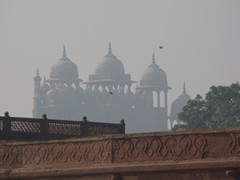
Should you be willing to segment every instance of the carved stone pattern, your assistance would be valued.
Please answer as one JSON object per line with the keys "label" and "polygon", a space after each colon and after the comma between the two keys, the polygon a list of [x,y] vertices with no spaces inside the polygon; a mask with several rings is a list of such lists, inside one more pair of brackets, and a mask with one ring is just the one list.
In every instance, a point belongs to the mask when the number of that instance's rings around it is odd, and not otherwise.
{"label": "carved stone pattern", "polygon": [[16,121],[12,121],[11,124],[11,131],[20,132],[40,132],[40,123],[38,122],[28,122]]}
{"label": "carved stone pattern", "polygon": [[76,141],[68,140],[55,140],[51,142],[45,141],[27,141],[23,142],[17,141],[2,141],[0,148],[0,169],[27,168],[53,168],[64,167],[87,166],[116,163],[138,162],[161,161],[176,161],[209,158],[216,159],[214,158],[240,157],[240,134],[235,132],[231,133],[224,132],[224,133],[187,134],[146,136],[145,134],[141,135],[128,135],[106,136],[107,138],[94,137],[83,139],[81,138]]}
{"label": "carved stone pattern", "polygon": [[99,164],[104,163],[111,162],[111,151],[112,149],[111,142],[107,141],[96,141],[92,142],[68,143],[58,144],[52,144],[30,145],[23,147],[23,167],[42,167],[46,166],[48,167],[71,166],[85,166],[88,164]]}
{"label": "carved stone pattern", "polygon": [[22,158],[21,147],[19,146],[0,146],[0,169],[7,168],[16,168],[21,167],[22,162]]}
{"label": "carved stone pattern", "polygon": [[104,126],[103,126],[92,125],[88,127],[88,133],[89,135],[93,135],[108,134],[119,134],[121,133],[120,129],[116,127]]}
{"label": "carved stone pattern", "polygon": [[160,137],[162,136],[139,138],[127,138],[119,140],[113,142],[113,153],[114,151],[113,160],[115,162],[123,162],[136,161],[134,162],[142,161],[146,161],[169,160],[183,160],[191,158],[192,159],[202,158],[205,152],[205,148],[207,144],[206,138],[200,135],[186,135],[184,136],[166,136]]}
{"label": "carved stone pattern", "polygon": [[52,134],[59,134],[64,135],[62,134],[71,135],[80,135],[81,133],[80,127],[81,127],[80,125],[76,124],[71,124],[55,123],[49,123],[49,133]]}
{"label": "carved stone pattern", "polygon": [[240,135],[238,134],[230,134],[230,147],[229,151],[230,155],[239,157],[240,155]]}

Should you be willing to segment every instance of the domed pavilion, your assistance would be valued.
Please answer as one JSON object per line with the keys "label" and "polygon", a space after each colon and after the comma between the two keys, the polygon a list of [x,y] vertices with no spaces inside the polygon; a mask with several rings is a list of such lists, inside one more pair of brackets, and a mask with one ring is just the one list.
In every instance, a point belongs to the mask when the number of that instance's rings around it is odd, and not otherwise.
{"label": "domed pavilion", "polygon": [[124,118],[126,125],[126,132],[147,132],[167,130],[168,126],[167,105],[167,92],[171,89],[168,85],[166,73],[156,64],[154,54],[152,58],[152,63],[144,70],[140,79],[140,83],[136,85],[135,92],[132,86],[138,82],[131,80],[131,75],[126,73],[123,62],[114,55],[112,51],[111,43],[109,43],[108,52],[97,64],[94,74],[89,75],[88,80],[83,82],[78,75],[78,69],[75,63],[70,60],[67,56],[65,47],[63,47],[63,56],[51,66],[50,74],[48,79],[44,78],[43,83],[38,70],[34,80],[34,95],[33,118],[41,118],[44,113],[50,119],[81,120],[83,116],[87,116],[90,121],[107,122],[117,123]]}
{"label": "domed pavilion", "polygon": [[131,75],[129,74],[125,74],[125,71],[123,63],[112,53],[111,44],[112,43],[109,43],[108,52],[98,63],[96,67],[95,74],[91,75],[89,75],[89,81],[85,82],[85,84],[87,84],[90,89],[102,89],[102,91],[106,91],[114,93],[120,93],[125,91],[125,88],[127,88],[127,91],[130,91],[131,87],[132,84],[137,82],[131,80]]}
{"label": "domed pavilion", "polygon": [[[144,71],[142,75],[140,80],[140,84],[138,88],[144,95],[147,100],[147,106],[152,107],[153,107],[153,97],[154,93],[156,94],[157,102],[157,107],[161,107],[160,101],[163,100],[164,100],[164,105],[163,107],[167,108],[167,92],[172,88],[168,86],[167,77],[166,73],[156,64],[155,59],[155,55],[153,54],[152,58],[152,62]],[[164,93],[164,97],[161,97],[161,93]]]}
{"label": "domed pavilion", "polygon": [[69,86],[71,86],[73,83],[77,88],[79,85],[79,84],[82,80],[81,81],[78,77],[78,69],[75,63],[72,62],[66,55],[66,50],[64,45],[63,50],[63,56],[57,61],[52,65],[50,72],[50,76],[48,82],[53,86],[60,83],[65,83]]}

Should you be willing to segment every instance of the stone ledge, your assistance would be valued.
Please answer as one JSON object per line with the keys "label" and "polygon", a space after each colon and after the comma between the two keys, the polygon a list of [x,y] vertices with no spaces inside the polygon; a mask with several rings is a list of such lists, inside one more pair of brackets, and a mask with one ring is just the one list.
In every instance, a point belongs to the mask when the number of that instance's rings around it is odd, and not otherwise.
{"label": "stone ledge", "polygon": [[240,128],[230,128],[226,129],[212,129],[196,131],[166,132],[117,135],[104,135],[91,137],[77,138],[72,138],[61,140],[35,141],[0,141],[0,178],[10,177],[15,178],[21,177],[21,178],[33,176],[39,177],[64,176],[71,176],[74,174],[78,176],[87,175],[110,174],[119,173],[123,174],[159,172],[196,170],[201,171],[217,170],[221,171],[228,171],[228,174],[234,174],[233,170],[240,167]]}
{"label": "stone ledge", "polygon": [[208,171],[221,170],[222,172],[235,170],[240,168],[240,158],[228,158],[226,159],[218,159],[196,160],[191,160],[179,162],[172,161],[164,162],[145,162],[144,164],[140,163],[122,163],[111,165],[92,166],[82,167],[77,167],[44,169],[34,169],[30,168],[20,169],[13,169],[11,172],[10,170],[2,171],[1,169],[0,174],[1,174],[0,178],[6,177],[13,178],[39,178],[62,177],[67,176],[69,177],[74,176],[74,177],[90,175],[92,176],[103,175],[119,174],[124,175],[141,174],[160,173],[165,173],[169,172],[174,173],[178,173],[188,171],[193,171],[204,172]]}

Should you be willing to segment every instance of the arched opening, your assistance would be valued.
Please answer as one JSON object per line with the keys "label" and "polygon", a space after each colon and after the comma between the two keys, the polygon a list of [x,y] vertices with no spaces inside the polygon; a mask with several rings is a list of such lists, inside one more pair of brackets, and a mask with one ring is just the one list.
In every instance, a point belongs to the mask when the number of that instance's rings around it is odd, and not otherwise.
{"label": "arched opening", "polygon": [[100,92],[103,92],[103,87],[100,85],[98,88],[99,93]]}
{"label": "arched opening", "polygon": [[158,95],[156,91],[153,91],[153,107],[158,107]]}
{"label": "arched opening", "polygon": [[163,91],[161,91],[160,94],[160,107],[165,107],[165,95]]}

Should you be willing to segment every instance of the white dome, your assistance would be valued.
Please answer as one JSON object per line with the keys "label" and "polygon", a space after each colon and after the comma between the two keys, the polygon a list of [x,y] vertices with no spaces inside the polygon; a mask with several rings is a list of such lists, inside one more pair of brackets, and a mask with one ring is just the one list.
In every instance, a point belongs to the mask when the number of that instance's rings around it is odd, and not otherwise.
{"label": "white dome", "polygon": [[103,58],[97,65],[95,72],[96,75],[104,74],[112,76],[117,76],[125,74],[125,72],[123,64],[120,60],[116,58],[116,56],[112,54],[111,49],[111,44],[109,44],[109,51],[107,55],[103,57]]}
{"label": "white dome", "polygon": [[75,63],[74,63],[69,59],[67,57],[65,52],[65,48],[64,47],[63,56],[63,57],[53,64],[51,68],[50,75],[50,81],[66,81],[64,82],[71,81],[78,81],[78,69]]}
{"label": "white dome", "polygon": [[171,110],[170,117],[173,121],[174,120],[178,119],[178,115],[181,111],[182,112],[183,107],[186,105],[188,104],[186,103],[190,100],[190,96],[186,93],[185,83],[184,82],[184,86],[182,94],[176,99],[172,102],[171,106]]}
{"label": "white dome", "polygon": [[147,67],[143,73],[140,80],[140,86],[156,86],[167,87],[167,77],[165,72],[160,68],[159,67],[155,62],[155,59],[153,54],[153,60],[152,64]]}

